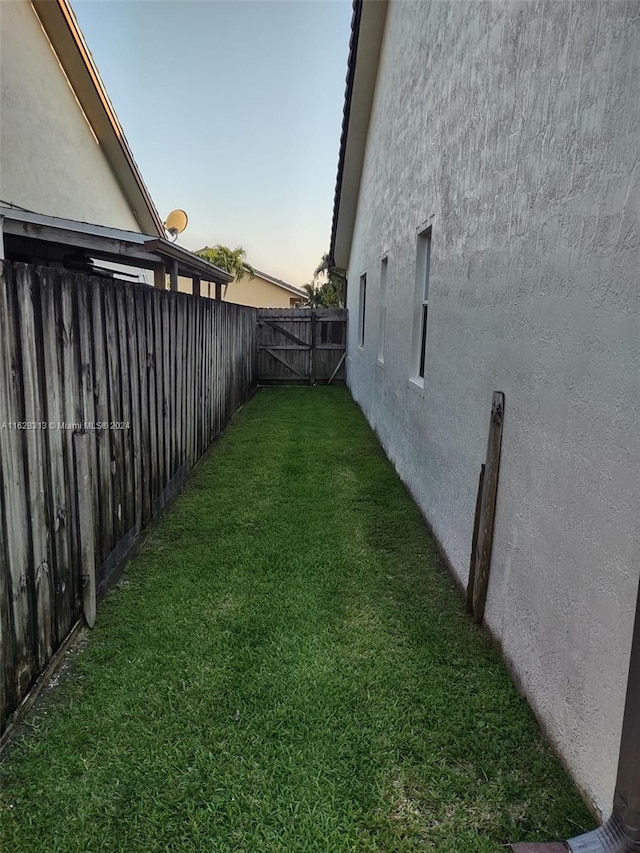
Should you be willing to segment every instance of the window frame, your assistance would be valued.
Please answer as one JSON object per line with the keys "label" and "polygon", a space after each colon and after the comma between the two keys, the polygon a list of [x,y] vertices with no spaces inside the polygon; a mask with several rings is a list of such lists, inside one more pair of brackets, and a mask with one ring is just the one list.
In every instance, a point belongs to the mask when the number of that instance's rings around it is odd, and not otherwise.
{"label": "window frame", "polygon": [[360,274],[359,293],[358,333],[358,349],[364,350],[366,325],[366,300],[367,278],[367,272]]}
{"label": "window frame", "polygon": [[377,362],[383,366],[385,357],[386,327],[387,299],[388,258],[388,252],[384,252],[380,262],[380,317],[379,340]]}
{"label": "window frame", "polygon": [[423,387],[426,371],[426,358],[427,350],[430,289],[431,255],[433,226],[431,224],[421,226],[417,231],[415,294],[414,303],[414,373],[415,381]]}

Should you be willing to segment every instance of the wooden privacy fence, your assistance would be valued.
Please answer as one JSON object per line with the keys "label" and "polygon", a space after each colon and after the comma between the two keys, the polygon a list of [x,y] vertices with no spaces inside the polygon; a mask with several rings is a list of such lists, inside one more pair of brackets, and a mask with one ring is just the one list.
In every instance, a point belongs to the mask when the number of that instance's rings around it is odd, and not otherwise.
{"label": "wooden privacy fence", "polygon": [[284,384],[328,384],[344,381],[345,374],[344,363],[346,355],[347,309],[258,309],[258,382],[263,385]]}
{"label": "wooden privacy fence", "polygon": [[133,284],[4,262],[0,269],[0,633],[1,652],[0,723],[2,727],[85,610],[89,622],[95,616],[95,604],[149,522],[181,486],[190,469],[256,386],[256,309]]}

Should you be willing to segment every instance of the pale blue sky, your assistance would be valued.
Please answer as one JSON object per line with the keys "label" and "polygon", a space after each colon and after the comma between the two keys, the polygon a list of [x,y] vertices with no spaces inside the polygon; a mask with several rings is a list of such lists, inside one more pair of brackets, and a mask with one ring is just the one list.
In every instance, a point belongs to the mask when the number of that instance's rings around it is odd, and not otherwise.
{"label": "pale blue sky", "polygon": [[314,268],[329,245],[351,19],[351,0],[78,0],[71,2],[146,183],[163,219],[172,208],[185,208],[191,221],[178,241],[190,250],[217,243],[243,246],[255,267],[299,286],[310,279]]}

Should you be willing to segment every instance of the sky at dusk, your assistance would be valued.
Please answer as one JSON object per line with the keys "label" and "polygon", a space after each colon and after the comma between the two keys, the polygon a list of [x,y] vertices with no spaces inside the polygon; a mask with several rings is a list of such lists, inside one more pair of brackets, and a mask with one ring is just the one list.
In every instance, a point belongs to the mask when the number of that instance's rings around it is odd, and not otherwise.
{"label": "sky at dusk", "polygon": [[253,266],[298,286],[308,281],[329,244],[343,104],[351,15],[351,0],[72,0],[72,5],[143,176],[162,218],[174,208],[186,209],[190,224],[178,241],[193,251],[207,244],[243,245]]}

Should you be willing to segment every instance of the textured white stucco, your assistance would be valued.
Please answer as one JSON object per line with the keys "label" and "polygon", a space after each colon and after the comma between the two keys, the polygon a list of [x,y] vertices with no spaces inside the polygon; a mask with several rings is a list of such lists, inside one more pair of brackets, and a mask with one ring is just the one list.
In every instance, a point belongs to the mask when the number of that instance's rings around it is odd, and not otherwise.
{"label": "textured white stucco", "polygon": [[[485,454],[492,390],[505,392],[506,410],[487,621],[526,695],[580,787],[606,818],[613,794],[640,564],[640,154],[640,4],[633,2],[390,2],[368,139],[348,273],[350,316],[358,317],[358,277],[367,273],[366,346],[350,336],[348,374],[351,390],[436,533],[461,581],[466,584],[478,473]],[[410,382],[417,361],[412,339],[417,230],[429,221],[433,228],[425,388]],[[388,254],[384,365],[378,363],[381,306],[379,296],[380,260]]]}
{"label": "textured white stucco", "polygon": [[28,0],[0,0],[0,199],[40,213],[137,231],[141,230],[105,157],[90,129]]}

